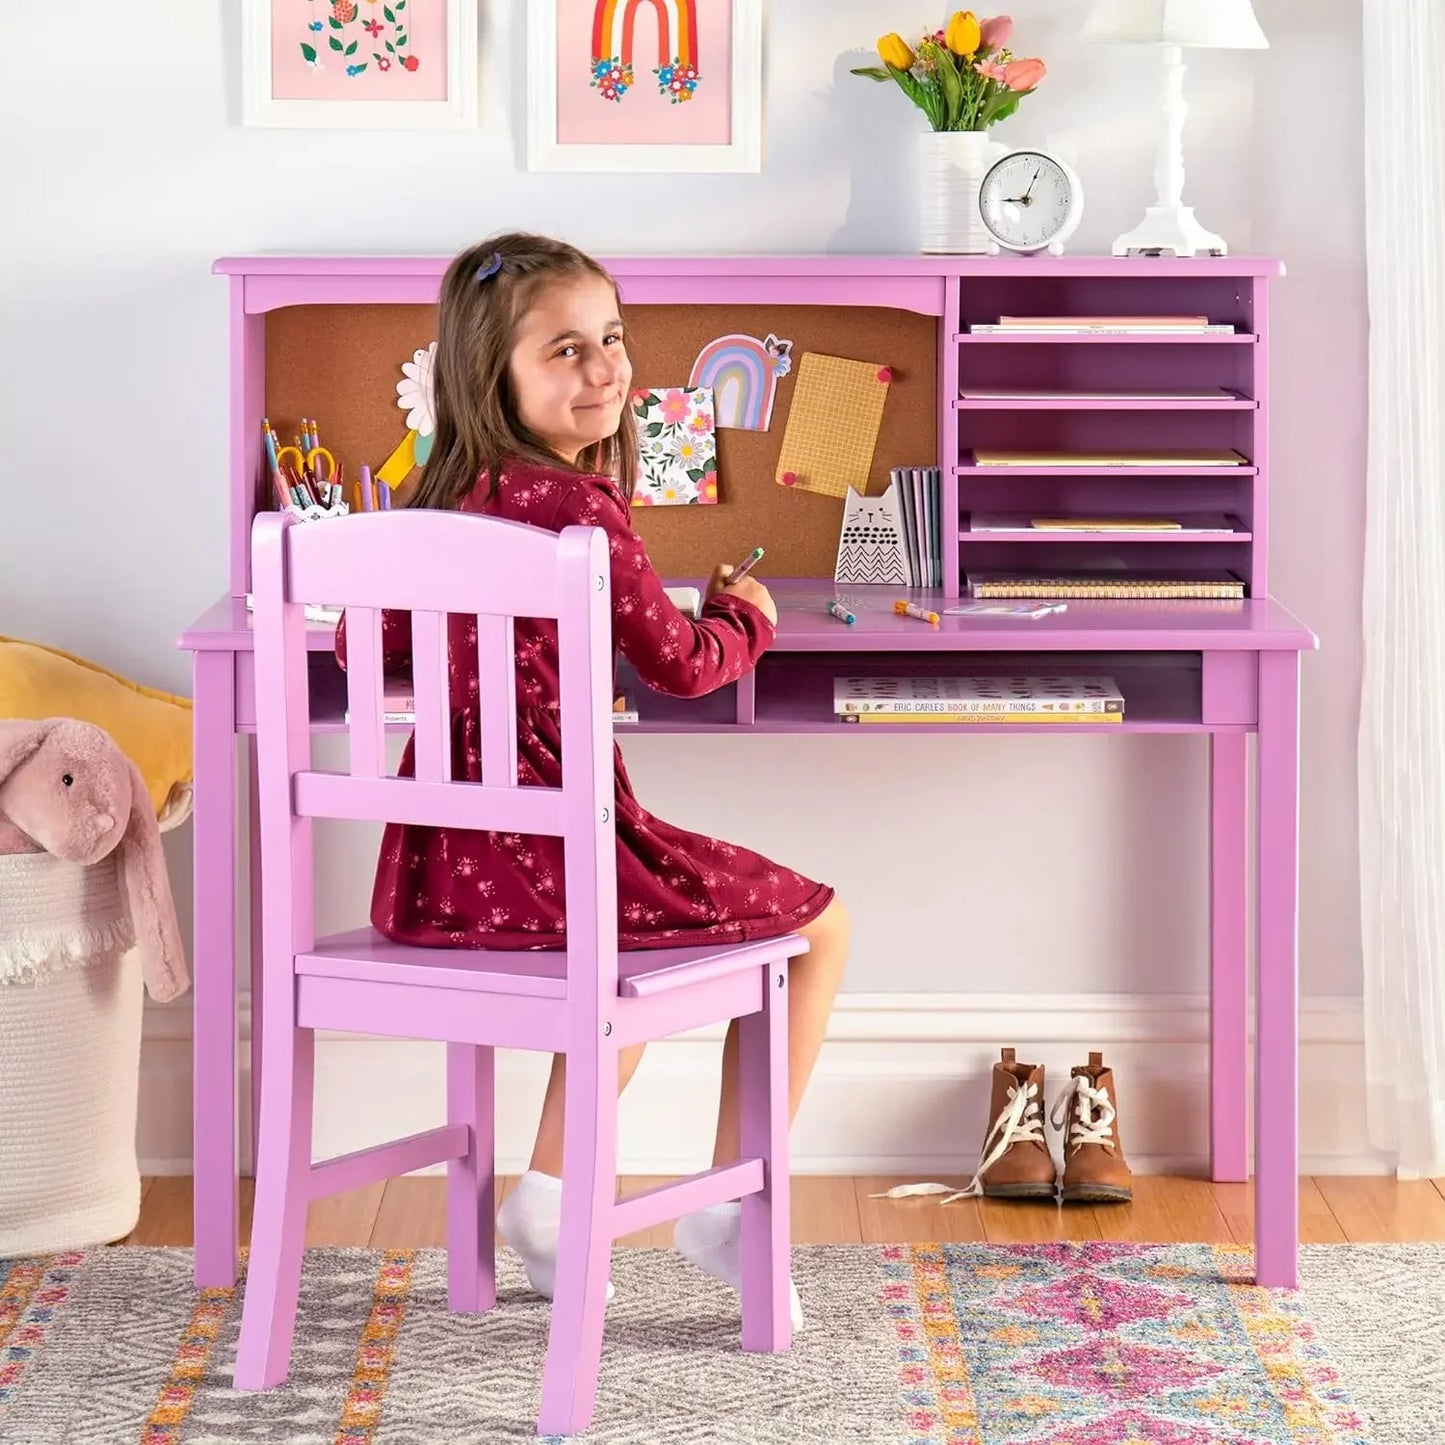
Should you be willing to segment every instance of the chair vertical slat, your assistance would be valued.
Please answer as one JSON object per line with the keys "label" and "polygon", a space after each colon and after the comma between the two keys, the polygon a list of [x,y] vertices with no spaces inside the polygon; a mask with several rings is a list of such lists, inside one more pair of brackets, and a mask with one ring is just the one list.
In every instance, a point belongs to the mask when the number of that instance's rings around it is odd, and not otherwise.
{"label": "chair vertical slat", "polygon": [[414,612],[412,619],[412,659],[415,718],[415,778],[420,781],[447,782],[452,780],[450,674],[449,669],[447,615],[435,612]]}
{"label": "chair vertical slat", "polygon": [[382,702],[382,612],[376,608],[348,607],[346,611],[346,663],[350,771],[354,776],[379,777],[384,775],[384,729],[381,716]]}
{"label": "chair vertical slat", "polygon": [[497,787],[512,787],[517,785],[518,754],[514,622],[510,616],[480,615],[478,621],[479,713],[480,717],[482,777],[484,783]]}

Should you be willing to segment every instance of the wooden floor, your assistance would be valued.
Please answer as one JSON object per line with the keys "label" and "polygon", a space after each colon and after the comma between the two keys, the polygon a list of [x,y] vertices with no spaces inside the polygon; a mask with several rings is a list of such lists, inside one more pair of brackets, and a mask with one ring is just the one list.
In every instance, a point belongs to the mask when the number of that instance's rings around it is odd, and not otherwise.
{"label": "wooden floor", "polygon": [[[903,1180],[877,1177],[805,1176],[793,1180],[793,1236],[795,1243],[1034,1242],[1058,1239],[1114,1239],[1157,1242],[1252,1243],[1252,1186],[1178,1177],[1142,1176],[1135,1180],[1132,1204],[1055,1206],[1041,1203],[967,1200],[943,1207],[936,1197],[886,1200],[869,1197]],[[1445,1181],[1401,1182],[1390,1178],[1321,1176],[1301,1179],[1301,1238],[1304,1243],[1445,1241]],[[407,1176],[317,1201],[308,1210],[307,1244],[416,1248],[444,1245],[444,1179],[439,1176]],[[192,1245],[192,1185],[189,1176],[145,1178],[140,1219],[126,1244]],[[670,1223],[620,1240],[627,1245],[671,1245]],[[248,1178],[241,1185],[242,1231],[249,1234],[253,1185]],[[621,1181],[624,1194],[664,1180],[630,1175]],[[499,1181],[498,1203],[515,1180]],[[964,1179],[940,1181],[963,1187]]]}

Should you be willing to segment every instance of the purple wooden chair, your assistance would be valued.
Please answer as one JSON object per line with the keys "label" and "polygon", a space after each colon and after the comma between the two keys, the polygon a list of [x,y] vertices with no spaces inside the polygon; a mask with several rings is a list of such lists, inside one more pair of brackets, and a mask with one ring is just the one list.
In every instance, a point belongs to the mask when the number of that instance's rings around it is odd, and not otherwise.
{"label": "purple wooden chair", "polygon": [[[302,1265],[306,1207],[311,1199],[446,1161],[449,1307],[475,1313],[494,1307],[494,1048],[505,1046],[566,1053],[566,1119],[559,1255],[537,1430],[565,1435],[586,1429],[594,1411],[612,1242],[620,1236],[706,1205],[742,1198],[742,1348],[780,1352],[791,1345],[786,963],[808,947],[799,935],[715,948],[618,953],[611,707],[613,678],[607,538],[600,529],[573,526],[560,533],[473,515],[419,509],[296,525],[278,514],[258,515],[252,533],[261,856],[264,864],[262,1070],[255,1212],[234,1383],[241,1389],[268,1389],[287,1377]],[[312,911],[312,820],[317,817],[561,836],[565,852],[567,951],[482,951],[400,947],[368,928],[316,939]],[[675,1183],[616,1198],[617,1057],[621,1047],[734,1017],[741,1020],[742,1159]],[[317,1164],[312,1162],[314,1031],[318,1028],[447,1041],[445,1126]],[[557,619],[565,779],[560,789],[518,785],[513,618]],[[313,770],[304,602],[344,605],[348,619],[349,772]],[[385,772],[380,621],[382,608],[412,612],[416,778],[398,779]],[[446,614],[478,616],[482,783],[452,780]]]}

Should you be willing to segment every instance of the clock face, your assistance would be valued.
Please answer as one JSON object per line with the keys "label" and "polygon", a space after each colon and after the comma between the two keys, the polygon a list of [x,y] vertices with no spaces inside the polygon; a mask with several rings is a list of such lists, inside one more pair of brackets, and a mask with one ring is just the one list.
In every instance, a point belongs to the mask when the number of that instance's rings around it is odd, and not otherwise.
{"label": "clock face", "polygon": [[998,160],[985,175],[978,197],[982,220],[999,243],[1017,251],[1040,249],[1059,237],[1068,224],[1077,202],[1074,183],[1061,165],[1047,154],[1031,151],[1017,151]]}

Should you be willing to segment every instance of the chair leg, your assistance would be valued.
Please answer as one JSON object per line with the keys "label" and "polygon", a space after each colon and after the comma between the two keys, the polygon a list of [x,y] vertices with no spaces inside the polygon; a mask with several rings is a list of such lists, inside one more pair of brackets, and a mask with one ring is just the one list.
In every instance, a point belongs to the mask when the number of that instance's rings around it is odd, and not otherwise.
{"label": "chair leg", "polygon": [[301,1028],[281,1029],[274,1016],[266,1033],[254,1216],[234,1379],[237,1389],[268,1389],[283,1382],[288,1375],[302,1268],[311,1158],[314,1091],[314,1031]]}
{"label": "chair leg", "polygon": [[468,1155],[447,1163],[447,1200],[448,1304],[456,1312],[485,1312],[496,1304],[495,1207],[495,1054],[493,1047],[450,1042],[447,1046],[447,1122],[468,1125],[470,1144]]}
{"label": "chair leg", "polygon": [[567,1055],[561,1218],[555,1290],[537,1433],[568,1435],[583,1432],[593,1419],[612,1249],[616,1182],[616,1137],[618,1074],[618,1051],[602,1039],[598,1051],[572,1051]]}
{"label": "chair leg", "polygon": [[790,1188],[787,963],[781,960],[766,969],[763,1009],[739,1020],[740,1156],[764,1160],[764,1189],[741,1201],[741,1267],[742,1349],[775,1353],[791,1346]]}

